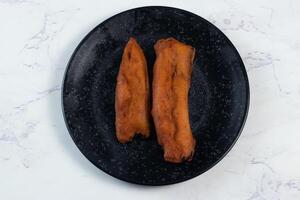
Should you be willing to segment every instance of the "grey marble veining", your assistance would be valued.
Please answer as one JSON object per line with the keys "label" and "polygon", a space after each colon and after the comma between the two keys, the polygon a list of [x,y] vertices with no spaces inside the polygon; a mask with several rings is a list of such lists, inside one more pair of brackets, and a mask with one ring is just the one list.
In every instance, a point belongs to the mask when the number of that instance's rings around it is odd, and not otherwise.
{"label": "grey marble veining", "polygon": [[[90,199],[110,197],[112,193],[116,199],[209,199],[235,199],[239,200],[284,199],[295,200],[300,198],[300,162],[299,158],[300,148],[299,142],[300,118],[300,59],[300,26],[299,22],[300,12],[300,2],[295,0],[286,1],[256,0],[252,1],[218,0],[206,1],[159,1],[143,2],[135,0],[131,1],[117,1],[103,2],[94,0],[87,2],[77,1],[52,1],[0,0],[0,21],[2,25],[0,36],[0,90],[2,95],[0,102],[0,155],[1,199],[52,199],[56,198],[73,199],[91,198]],[[143,187],[127,184],[107,176],[89,163],[78,151],[68,134],[63,121],[60,102],[60,89],[64,71],[71,54],[79,42],[89,30],[108,17],[126,9],[150,4],[175,6],[195,13],[207,19],[221,29],[236,46],[244,61],[250,81],[251,103],[247,123],[239,140],[230,153],[213,169],[197,178],[181,184],[156,188]]]}

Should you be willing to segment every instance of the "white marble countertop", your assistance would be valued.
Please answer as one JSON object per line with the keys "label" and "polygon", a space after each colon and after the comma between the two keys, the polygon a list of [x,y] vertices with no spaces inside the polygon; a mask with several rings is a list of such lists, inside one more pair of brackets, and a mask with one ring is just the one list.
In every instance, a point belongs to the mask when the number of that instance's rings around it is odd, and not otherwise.
{"label": "white marble countertop", "polygon": [[[243,200],[300,200],[300,59],[300,1],[259,0],[245,1],[232,0],[190,1],[151,0],[145,1],[134,0],[120,1],[113,0],[107,1],[92,0],[88,1],[72,0],[0,0],[0,91],[1,95],[0,104],[0,199],[6,200],[17,199],[135,199]],[[207,19],[221,29],[235,45],[240,53],[246,66],[249,78],[251,91],[251,99],[249,115],[242,135],[230,153],[212,169],[200,176],[184,183],[160,187],[149,187],[133,185],[120,181],[105,174],[92,165],[79,151],[68,134],[62,115],[60,97],[63,74],[71,54],[81,39],[95,26],[105,19],[123,10],[146,5],[165,5],[178,7],[195,13]]]}

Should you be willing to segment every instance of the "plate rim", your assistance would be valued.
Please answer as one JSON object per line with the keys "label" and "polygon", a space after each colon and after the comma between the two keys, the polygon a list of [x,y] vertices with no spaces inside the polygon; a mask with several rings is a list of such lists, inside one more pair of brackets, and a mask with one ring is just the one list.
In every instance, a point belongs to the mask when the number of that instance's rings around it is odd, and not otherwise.
{"label": "plate rim", "polygon": [[[177,7],[165,6],[160,6],[157,5],[153,6],[144,6],[132,8],[118,13],[113,15],[114,16],[109,17],[101,22],[88,32],[78,44],[74,50],[66,66],[63,77],[62,81],[61,90],[61,107],[64,120],[67,129],[70,136],[78,149],[82,155],[96,167],[106,174],[118,180],[121,180],[131,184],[134,184],[148,186],[161,186],[177,184],[183,182],[196,178],[200,175],[205,173],[211,169],[219,163],[233,148],[240,137],[245,125],[248,116],[250,104],[250,90],[249,81],[246,68],[242,59],[239,53],[234,45],[224,33],[215,25],[204,18],[194,13]],[[148,8],[154,8],[171,9],[186,13],[194,16],[205,22],[211,26],[213,26],[219,34],[221,34],[231,47],[237,56],[238,59],[242,66],[241,66],[244,78],[245,78],[246,94],[246,106],[244,111],[244,115],[236,137],[230,146],[224,154],[210,166],[204,170],[190,177],[186,178],[179,178],[178,180],[165,183],[141,183],[137,181],[131,181],[113,174],[100,167],[93,161],[88,158],[81,150],[75,141],[74,136],[70,133],[72,132],[67,121],[65,112],[64,101],[64,94],[66,83],[66,78],[72,62],[79,49],[86,40],[102,25],[108,21],[122,14],[136,10],[142,9],[146,9]]]}

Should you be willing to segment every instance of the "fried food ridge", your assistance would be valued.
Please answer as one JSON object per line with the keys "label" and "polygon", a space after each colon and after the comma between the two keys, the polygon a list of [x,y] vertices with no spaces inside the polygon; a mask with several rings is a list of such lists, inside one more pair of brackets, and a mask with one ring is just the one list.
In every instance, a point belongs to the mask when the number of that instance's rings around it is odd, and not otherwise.
{"label": "fried food ridge", "polygon": [[116,118],[115,124],[116,126],[116,134],[117,138],[120,143],[125,143],[131,141],[135,134],[139,134],[146,138],[150,136],[149,118],[150,114],[149,107],[149,87],[147,65],[145,57],[143,51],[137,42],[135,38],[130,38],[124,50],[117,79],[115,102]]}
{"label": "fried food ridge", "polygon": [[153,71],[153,81],[152,85],[153,91],[153,104],[151,112],[154,120],[158,142],[163,147],[164,153],[164,160],[175,163],[179,163],[185,160],[191,160],[193,155],[196,143],[190,127],[188,109],[188,93],[189,91],[192,68],[195,52],[194,48],[178,41],[172,38],[158,40],[154,47],[156,55],[156,59]]}

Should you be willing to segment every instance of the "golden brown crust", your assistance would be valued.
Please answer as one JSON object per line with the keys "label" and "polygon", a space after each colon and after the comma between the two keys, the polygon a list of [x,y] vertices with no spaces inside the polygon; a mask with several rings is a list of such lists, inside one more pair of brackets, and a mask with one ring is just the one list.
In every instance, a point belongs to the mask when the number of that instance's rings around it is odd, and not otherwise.
{"label": "golden brown crust", "polygon": [[119,142],[124,143],[132,140],[135,134],[140,134],[145,137],[149,137],[150,133],[149,122],[149,88],[147,66],[146,60],[143,52],[141,48],[137,42],[134,38],[130,38],[124,50],[120,67],[117,79],[115,102],[116,118],[116,132],[117,138]]}
{"label": "golden brown crust", "polygon": [[158,143],[164,148],[164,159],[170,162],[179,163],[185,160],[191,160],[193,155],[196,142],[195,141],[192,134],[189,121],[188,106],[188,94],[190,83],[192,69],[192,65],[195,53],[194,48],[178,41],[173,38],[159,40],[155,45],[156,59],[154,66],[153,75],[154,79],[152,84],[153,92],[153,100],[152,115],[154,120],[158,141]]}

